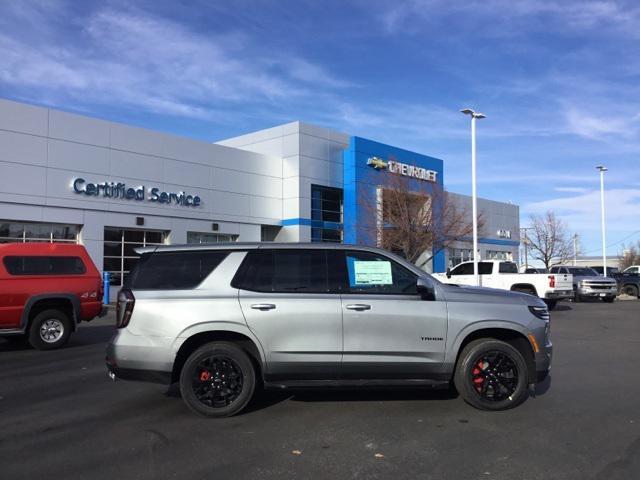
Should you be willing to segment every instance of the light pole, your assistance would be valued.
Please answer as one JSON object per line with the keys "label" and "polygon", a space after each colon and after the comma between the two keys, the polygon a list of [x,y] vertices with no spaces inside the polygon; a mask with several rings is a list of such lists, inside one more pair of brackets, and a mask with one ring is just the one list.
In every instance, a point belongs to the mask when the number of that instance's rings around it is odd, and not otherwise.
{"label": "light pole", "polygon": [[606,261],[606,244],[605,221],[605,212],[604,189],[604,174],[608,169],[604,166],[600,165],[595,168],[600,171],[600,185],[601,207],[601,218],[602,240],[602,246],[603,268],[603,276],[607,278]]}
{"label": "light pole", "polygon": [[575,234],[573,236],[573,266],[576,266],[577,264],[577,240],[578,236],[579,235]]}
{"label": "light pole", "polygon": [[476,180],[476,119],[486,118],[484,114],[476,112],[467,108],[461,110],[461,113],[471,116],[471,145],[472,167],[472,207],[473,239],[473,251],[474,273],[474,279],[476,286],[479,286],[478,265],[478,239],[477,216],[477,203]]}

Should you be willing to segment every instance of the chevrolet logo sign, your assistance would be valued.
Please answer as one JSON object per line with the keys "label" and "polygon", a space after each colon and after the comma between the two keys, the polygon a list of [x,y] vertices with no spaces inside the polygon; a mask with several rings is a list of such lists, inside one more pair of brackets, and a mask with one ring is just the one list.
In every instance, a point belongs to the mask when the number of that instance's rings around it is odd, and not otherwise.
{"label": "chevrolet logo sign", "polygon": [[367,159],[367,165],[372,167],[377,170],[379,169],[383,169],[387,168],[387,161],[386,163],[383,159],[374,156]]}

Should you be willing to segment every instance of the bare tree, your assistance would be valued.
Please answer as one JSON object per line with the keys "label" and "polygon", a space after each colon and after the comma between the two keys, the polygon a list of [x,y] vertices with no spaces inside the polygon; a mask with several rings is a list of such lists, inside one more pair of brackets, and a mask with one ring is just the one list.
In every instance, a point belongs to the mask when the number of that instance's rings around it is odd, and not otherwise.
{"label": "bare tree", "polygon": [[619,263],[619,267],[621,271],[633,265],[640,265],[640,241],[638,241],[636,245],[632,245],[628,247],[623,246],[623,252],[620,258]]}
{"label": "bare tree", "polygon": [[[472,220],[467,208],[454,200],[441,186],[435,183],[419,182],[394,175],[386,185],[378,187],[376,198],[364,203],[368,221],[361,222],[363,227],[374,234],[378,246],[399,254],[412,263],[426,264],[439,252],[458,241],[467,240],[472,233]],[[484,215],[479,215],[478,225],[479,231],[484,224]]]}
{"label": "bare tree", "polygon": [[532,257],[543,262],[547,269],[554,264],[563,263],[573,256],[573,245],[572,238],[567,231],[567,225],[551,211],[547,211],[544,215],[531,215],[530,220],[531,226],[529,230],[530,232],[527,236],[528,244]]}

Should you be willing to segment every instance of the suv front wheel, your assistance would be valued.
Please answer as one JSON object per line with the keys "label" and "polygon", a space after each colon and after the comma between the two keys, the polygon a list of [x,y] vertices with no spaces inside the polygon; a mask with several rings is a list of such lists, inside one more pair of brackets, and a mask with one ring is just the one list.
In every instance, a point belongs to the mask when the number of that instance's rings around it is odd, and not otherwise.
{"label": "suv front wheel", "polygon": [[521,353],[509,343],[494,339],[486,338],[473,341],[466,345],[459,357],[454,378],[455,387],[466,402],[477,408],[485,410],[503,410],[515,407],[525,401],[528,397],[527,364]]}
{"label": "suv front wheel", "polygon": [[187,359],[180,374],[180,389],[183,400],[192,411],[208,417],[224,417],[231,416],[239,412],[245,407],[252,397],[255,389],[255,370],[249,356],[240,348],[233,343],[223,342],[213,342],[204,345],[195,350]]}

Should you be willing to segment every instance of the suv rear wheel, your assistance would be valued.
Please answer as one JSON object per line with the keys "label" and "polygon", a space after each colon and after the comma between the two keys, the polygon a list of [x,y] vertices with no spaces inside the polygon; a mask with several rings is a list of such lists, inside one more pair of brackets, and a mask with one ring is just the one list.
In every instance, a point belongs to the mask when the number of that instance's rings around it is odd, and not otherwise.
{"label": "suv rear wheel", "polygon": [[182,398],[191,410],[202,415],[210,417],[224,417],[231,416],[239,412],[245,407],[252,397],[255,389],[255,371],[250,358],[243,350],[233,343],[223,342],[213,342],[204,345],[195,350],[187,359],[180,374],[180,387]]}
{"label": "suv rear wheel", "polygon": [[463,349],[457,362],[454,380],[455,386],[459,393],[466,402],[477,408],[485,410],[503,410],[515,407],[525,401],[528,397],[528,386],[526,361],[521,353],[509,343],[494,339],[486,338],[472,341]]}
{"label": "suv rear wheel", "polygon": [[47,309],[37,314],[31,323],[28,334],[29,342],[33,347],[39,350],[48,350],[60,348],[68,341],[71,333],[71,322],[68,316],[65,312],[54,309]]}

